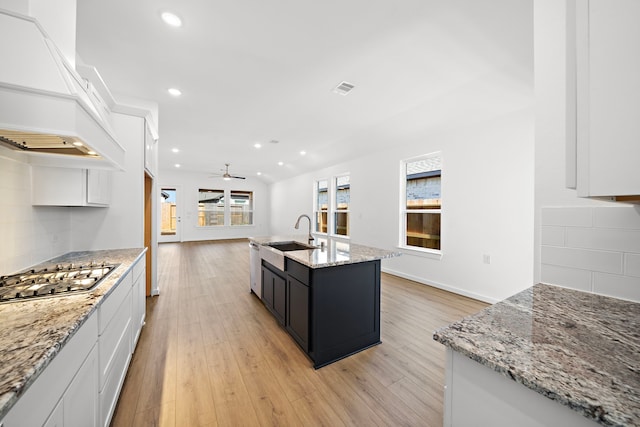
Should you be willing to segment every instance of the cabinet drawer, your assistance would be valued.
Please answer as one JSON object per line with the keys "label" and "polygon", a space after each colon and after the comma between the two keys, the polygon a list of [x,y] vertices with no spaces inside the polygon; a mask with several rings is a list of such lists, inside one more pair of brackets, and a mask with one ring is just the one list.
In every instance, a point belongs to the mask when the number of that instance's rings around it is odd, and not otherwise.
{"label": "cabinet drawer", "polygon": [[286,272],[291,276],[297,279],[305,285],[309,286],[310,282],[310,269],[307,267],[295,261],[286,258]]}
{"label": "cabinet drawer", "polygon": [[99,334],[101,335],[115,314],[119,309],[121,305],[126,298],[130,298],[129,292],[132,286],[132,273],[130,269],[122,278],[109,295],[108,294],[99,307]]}
{"label": "cabinet drawer", "polygon": [[131,323],[129,322],[118,344],[113,350],[112,356],[108,372],[104,379],[104,387],[101,383],[101,390],[99,394],[100,421],[99,426],[109,426],[113,412],[117,403],[122,384],[126,375],[131,356],[129,344],[130,343]]}
{"label": "cabinet drawer", "polygon": [[131,331],[130,327],[131,323],[131,292],[126,295],[126,300],[121,304],[113,319],[105,329],[98,339],[99,351],[99,357],[100,377],[99,386],[101,391],[104,387],[107,377],[111,371],[121,369],[117,366],[118,360],[118,352],[122,350],[131,353],[130,349],[131,341],[130,335]]}

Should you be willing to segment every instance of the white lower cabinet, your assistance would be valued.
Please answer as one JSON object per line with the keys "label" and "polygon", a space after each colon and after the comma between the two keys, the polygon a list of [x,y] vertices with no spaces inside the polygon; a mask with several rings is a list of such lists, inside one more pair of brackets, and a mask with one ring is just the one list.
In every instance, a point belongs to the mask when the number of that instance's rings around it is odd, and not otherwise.
{"label": "white lower cabinet", "polygon": [[91,352],[81,367],[65,393],[63,397],[63,401],[64,427],[80,427],[93,426],[97,425],[98,415],[98,400],[96,397],[96,392],[98,384],[97,375],[97,351],[95,345]]}
{"label": "white lower cabinet", "polygon": [[[98,394],[96,360],[97,316],[94,312],[85,322],[36,380],[26,391],[7,414],[3,421],[3,427],[36,426],[47,425],[88,427],[97,425],[97,400]],[[79,396],[83,396],[80,401],[76,400]]]}
{"label": "white lower cabinet", "polygon": [[45,423],[43,427],[64,427],[64,418],[63,403],[62,398],[58,403],[53,411]]}
{"label": "white lower cabinet", "polygon": [[142,328],[145,322],[146,314],[146,270],[145,259],[143,258],[134,266],[133,271],[132,304],[132,332],[131,336],[132,340],[131,346],[133,352],[139,339]]}
{"label": "white lower cabinet", "polygon": [[145,257],[141,257],[106,296],[96,311],[92,314],[15,404],[0,423],[0,427],[44,426],[49,427],[85,427],[106,426],[110,424],[135,346],[139,337],[145,317]]}
{"label": "white lower cabinet", "polygon": [[104,304],[100,306],[98,347],[99,351],[99,378],[100,426],[108,426],[116,406],[119,394],[131,357],[131,320],[132,292],[131,283],[132,273],[130,270]]}

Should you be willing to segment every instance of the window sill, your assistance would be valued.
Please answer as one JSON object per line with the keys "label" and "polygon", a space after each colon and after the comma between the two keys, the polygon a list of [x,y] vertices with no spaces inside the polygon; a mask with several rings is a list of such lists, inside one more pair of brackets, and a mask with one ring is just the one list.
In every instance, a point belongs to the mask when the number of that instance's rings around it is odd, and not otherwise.
{"label": "window sill", "polygon": [[396,247],[406,254],[436,260],[441,260],[443,255],[441,250],[423,249],[412,247],[400,245]]}

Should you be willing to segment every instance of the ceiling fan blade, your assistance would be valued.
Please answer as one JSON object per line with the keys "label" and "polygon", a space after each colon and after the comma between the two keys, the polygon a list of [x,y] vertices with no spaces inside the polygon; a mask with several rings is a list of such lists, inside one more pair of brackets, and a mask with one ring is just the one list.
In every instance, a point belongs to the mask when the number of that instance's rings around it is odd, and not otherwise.
{"label": "ceiling fan blade", "polygon": [[247,179],[244,177],[238,176],[234,176],[232,175],[229,177],[237,179]]}

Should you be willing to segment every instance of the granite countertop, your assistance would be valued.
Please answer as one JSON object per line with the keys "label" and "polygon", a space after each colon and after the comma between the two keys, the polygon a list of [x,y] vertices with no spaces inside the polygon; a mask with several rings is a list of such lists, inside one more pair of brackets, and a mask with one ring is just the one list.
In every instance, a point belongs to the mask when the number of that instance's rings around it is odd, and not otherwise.
{"label": "granite countertop", "polygon": [[76,252],[72,252],[37,265],[30,268],[54,267],[61,263],[81,263],[95,261],[100,262],[104,261],[120,265],[114,270],[91,291],[60,297],[45,298],[0,304],[0,390],[0,420],[4,417],[14,404],[82,325],[97,308],[102,300],[131,268],[134,263],[145,254],[146,248]]}
{"label": "granite countertop", "polygon": [[538,284],[482,311],[435,332],[434,339],[449,347],[539,393],[564,405],[603,425],[612,426],[640,426],[640,304],[628,301],[548,285]]}
{"label": "granite countertop", "polygon": [[[400,252],[387,250],[351,243],[347,241],[329,238],[320,237],[316,237],[313,243],[315,249],[291,251],[284,252],[285,257],[298,262],[311,268],[321,268],[340,265],[364,262],[400,256]],[[299,235],[250,237],[249,240],[261,245],[294,241],[305,244],[309,244],[307,235]]]}

